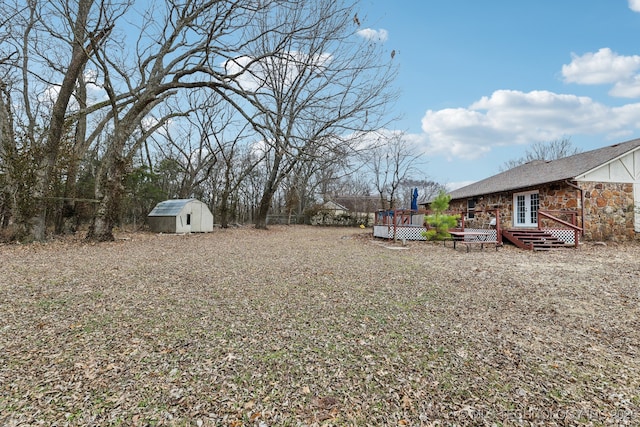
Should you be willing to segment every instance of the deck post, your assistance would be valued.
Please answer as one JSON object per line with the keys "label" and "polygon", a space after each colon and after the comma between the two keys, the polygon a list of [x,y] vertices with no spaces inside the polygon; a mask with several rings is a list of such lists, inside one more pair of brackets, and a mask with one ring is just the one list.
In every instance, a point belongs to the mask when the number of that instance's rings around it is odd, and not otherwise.
{"label": "deck post", "polygon": [[495,210],[496,224],[496,239],[499,243],[501,245],[503,244],[502,239],[501,226],[500,215],[500,211],[497,207]]}

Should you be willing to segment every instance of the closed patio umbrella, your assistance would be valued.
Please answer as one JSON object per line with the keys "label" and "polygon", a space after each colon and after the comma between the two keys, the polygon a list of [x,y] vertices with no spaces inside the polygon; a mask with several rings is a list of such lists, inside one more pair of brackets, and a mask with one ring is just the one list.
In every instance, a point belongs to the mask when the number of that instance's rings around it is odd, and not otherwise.
{"label": "closed patio umbrella", "polygon": [[411,202],[411,210],[417,211],[418,209],[417,203],[418,195],[418,190],[419,189],[415,188],[414,189]]}

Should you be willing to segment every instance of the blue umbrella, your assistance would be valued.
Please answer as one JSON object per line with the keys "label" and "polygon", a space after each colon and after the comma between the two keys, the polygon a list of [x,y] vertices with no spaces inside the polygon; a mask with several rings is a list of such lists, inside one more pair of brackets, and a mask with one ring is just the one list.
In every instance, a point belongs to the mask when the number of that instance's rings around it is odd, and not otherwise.
{"label": "blue umbrella", "polygon": [[415,188],[414,189],[411,202],[411,210],[413,210],[417,211],[418,209],[417,203],[418,195],[418,190],[419,189]]}

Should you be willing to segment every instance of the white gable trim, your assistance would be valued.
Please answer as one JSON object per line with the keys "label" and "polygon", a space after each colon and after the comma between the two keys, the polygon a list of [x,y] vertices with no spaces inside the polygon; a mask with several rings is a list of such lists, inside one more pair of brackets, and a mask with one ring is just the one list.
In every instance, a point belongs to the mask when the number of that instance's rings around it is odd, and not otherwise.
{"label": "white gable trim", "polygon": [[640,232],[640,183],[636,183],[633,185],[634,203],[634,231],[638,233]]}
{"label": "white gable trim", "polygon": [[608,182],[633,183],[640,183],[640,147],[637,148],[609,161],[593,169],[575,177],[575,181]]}
{"label": "white gable trim", "polygon": [[576,181],[631,183],[633,184],[633,193],[635,210],[634,215],[634,230],[640,233],[640,147],[639,147],[627,153],[581,175],[576,177]]}

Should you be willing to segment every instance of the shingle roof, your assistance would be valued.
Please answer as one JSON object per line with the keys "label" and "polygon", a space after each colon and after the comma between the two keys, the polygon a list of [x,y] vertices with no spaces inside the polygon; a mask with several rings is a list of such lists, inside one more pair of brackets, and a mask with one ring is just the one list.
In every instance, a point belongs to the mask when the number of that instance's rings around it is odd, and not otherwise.
{"label": "shingle roof", "polygon": [[458,199],[519,189],[554,182],[573,179],[609,162],[635,149],[640,147],[640,138],[629,141],[551,161],[533,161],[519,166],[448,193],[452,199]]}
{"label": "shingle roof", "polygon": [[380,197],[376,196],[365,196],[343,195],[338,195],[333,200],[343,206],[348,210],[354,212],[374,212],[377,210],[382,208],[380,202]]}
{"label": "shingle roof", "polygon": [[178,199],[168,200],[158,203],[154,208],[147,216],[175,216],[179,214],[186,205],[196,199],[190,198],[192,199]]}
{"label": "shingle roof", "polygon": [[334,201],[327,201],[321,206],[321,210],[342,210],[346,211],[350,209]]}

